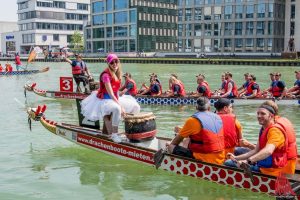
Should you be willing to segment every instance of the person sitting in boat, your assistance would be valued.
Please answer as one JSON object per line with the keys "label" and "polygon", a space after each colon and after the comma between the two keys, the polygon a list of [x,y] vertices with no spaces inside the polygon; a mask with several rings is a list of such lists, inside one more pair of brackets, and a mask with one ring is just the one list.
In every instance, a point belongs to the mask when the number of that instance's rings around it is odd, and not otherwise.
{"label": "person sitting in boat", "polygon": [[275,122],[275,114],[276,112],[273,107],[263,104],[258,107],[257,113],[257,119],[260,125],[262,126],[259,133],[259,138],[256,147],[252,150],[242,155],[236,156],[230,153],[227,154],[227,157],[236,162],[238,166],[243,163],[247,163],[251,165],[251,170],[263,173],[268,175],[279,176],[288,163],[288,156],[287,152],[288,146],[288,137],[284,127]]}
{"label": "person sitting in boat", "polygon": [[247,89],[248,84],[249,86],[249,79],[248,81],[250,73],[245,73],[244,75],[245,83],[239,88],[238,89],[239,94],[238,95],[239,97],[245,94],[245,93]]}
{"label": "person sitting in boat", "polygon": [[[221,118],[217,114],[210,112],[210,103],[208,97],[199,97],[197,100],[197,107],[196,105],[197,112],[193,116],[189,117],[182,128],[176,126],[174,131],[178,134],[175,137],[167,147],[168,152],[174,154],[191,158],[194,158],[205,162],[217,164],[223,164],[225,157],[225,155],[223,125]],[[186,148],[179,145],[185,137],[190,139],[188,147]]]}
{"label": "person sitting in boat", "polygon": [[65,58],[66,61],[71,64],[72,68],[72,74],[77,86],[76,91],[77,92],[81,92],[80,85],[81,81],[82,82],[85,88],[85,93],[90,93],[89,83],[89,79],[91,79],[91,75],[85,63],[82,59],[82,55],[80,54],[75,54],[76,60],[71,61],[69,58]]}
{"label": "person sitting in boat", "polygon": [[169,83],[171,83],[171,89],[166,93],[168,93],[167,96],[172,97],[182,97],[186,95],[186,94],[184,86],[181,81],[176,78],[175,76],[171,76],[169,80]]}
{"label": "person sitting in boat", "polygon": [[22,69],[22,63],[20,59],[20,57],[18,51],[15,55],[15,61],[16,69],[18,72],[21,67]]}
{"label": "person sitting in boat", "polygon": [[225,93],[221,94],[220,97],[225,98],[234,98],[238,96],[237,88],[236,84],[233,80],[232,77],[232,73],[228,72],[226,72],[225,75],[226,83],[224,87]]}
{"label": "person sitting in boat", "polygon": [[281,99],[286,95],[287,89],[285,84],[284,81],[280,80],[281,78],[281,73],[275,72],[276,73],[270,73],[270,77],[271,75],[272,74],[274,77],[270,79],[273,80],[271,84],[269,89],[267,89],[268,93],[269,91],[271,96],[272,97],[276,98]]}
{"label": "person sitting in boat", "polygon": [[252,74],[250,74],[248,79],[249,83],[247,86],[245,93],[241,96],[241,98],[248,99],[256,98],[261,96],[259,85],[256,82],[256,77]]}
{"label": "person sitting in boat", "polygon": [[300,95],[300,71],[295,71],[296,80],[294,84],[294,86],[287,90],[287,92],[286,96],[288,97],[295,98]]}
{"label": "person sitting in boat", "polygon": [[216,108],[216,113],[221,117],[223,124],[224,133],[225,151],[225,155],[227,155],[227,153],[234,153],[234,155],[239,155],[247,152],[256,147],[245,139],[243,137],[242,131],[242,127],[240,123],[236,117],[233,113],[233,106],[230,100],[226,98],[220,98],[214,103],[214,107]]}
{"label": "person sitting in boat", "polygon": [[119,91],[121,84],[121,78],[122,74],[120,62],[118,57],[114,54],[109,54],[106,59],[108,66],[100,75],[100,87],[98,91],[95,91],[81,102],[81,112],[85,118],[92,121],[96,121],[103,118],[107,131],[107,133],[111,135],[111,139],[116,143],[120,143],[122,140],[121,136],[118,133],[118,128],[121,117],[125,115],[125,113],[138,113],[140,110],[140,106],[132,96],[128,95],[124,95],[119,98]]}
{"label": "person sitting in boat", "polygon": [[206,75],[200,74],[196,76],[198,85],[196,93],[190,95],[194,97],[204,96],[210,98],[211,96],[211,91],[209,85],[207,81],[205,81],[205,76]]}
{"label": "person sitting in boat", "polygon": [[11,64],[9,63],[5,64],[6,68],[5,66],[5,71],[8,72],[12,72],[13,70],[13,68]]}
{"label": "person sitting in boat", "polygon": [[213,95],[214,97],[218,97],[221,95],[219,94],[224,94],[225,92],[224,88],[226,84],[225,75],[225,73],[222,73],[221,76],[221,84],[220,88],[214,91]]}
{"label": "person sitting in boat", "polygon": [[135,82],[132,78],[130,73],[126,72],[123,76],[125,79],[125,83],[120,89],[120,96],[125,95],[123,94],[127,95],[136,96],[137,92],[137,87]]}
{"label": "person sitting in boat", "polygon": [[283,173],[288,174],[294,174],[295,172],[297,160],[297,157],[298,153],[297,149],[296,132],[293,125],[290,120],[286,118],[279,115],[279,110],[278,106],[274,101],[270,100],[263,102],[263,105],[267,105],[270,106],[274,109],[275,113],[275,123],[276,123],[283,127],[286,132],[288,140],[288,147],[287,151],[288,157],[288,162],[287,166],[283,169]]}
{"label": "person sitting in boat", "polygon": [[156,76],[150,76],[150,85],[151,86],[147,87],[144,82],[142,85],[143,88],[142,88],[139,92],[140,95],[144,95],[159,96],[162,94],[162,87],[160,83],[157,81],[159,81]]}
{"label": "person sitting in boat", "polygon": [[275,73],[271,72],[270,74],[269,72],[270,80],[271,82],[270,87],[262,91],[262,96],[266,98],[271,98],[272,96],[271,92],[273,84],[274,84],[275,80]]}

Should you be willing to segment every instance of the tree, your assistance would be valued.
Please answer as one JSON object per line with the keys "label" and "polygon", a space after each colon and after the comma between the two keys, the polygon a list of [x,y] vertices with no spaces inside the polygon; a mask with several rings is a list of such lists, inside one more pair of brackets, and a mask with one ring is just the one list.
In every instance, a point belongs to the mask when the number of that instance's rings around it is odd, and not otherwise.
{"label": "tree", "polygon": [[70,43],[73,48],[71,49],[75,52],[82,52],[84,50],[83,43],[83,37],[79,31],[75,31],[73,35],[71,37],[71,41]]}

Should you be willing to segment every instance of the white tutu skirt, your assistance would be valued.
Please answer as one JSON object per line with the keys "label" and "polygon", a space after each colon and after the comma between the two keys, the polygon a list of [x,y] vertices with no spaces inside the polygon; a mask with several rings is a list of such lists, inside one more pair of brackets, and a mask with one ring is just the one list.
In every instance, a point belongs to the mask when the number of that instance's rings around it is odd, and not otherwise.
{"label": "white tutu skirt", "polygon": [[[81,112],[84,117],[91,121],[96,121],[103,118],[104,116],[112,114],[111,113],[111,109],[110,109],[113,105],[117,103],[111,99],[99,99],[97,96],[97,91],[94,91],[93,93],[86,98],[81,102]],[[130,113],[135,114],[140,112],[140,106],[137,102],[135,98],[129,95],[124,95],[120,97],[119,96],[119,101],[126,113]]]}

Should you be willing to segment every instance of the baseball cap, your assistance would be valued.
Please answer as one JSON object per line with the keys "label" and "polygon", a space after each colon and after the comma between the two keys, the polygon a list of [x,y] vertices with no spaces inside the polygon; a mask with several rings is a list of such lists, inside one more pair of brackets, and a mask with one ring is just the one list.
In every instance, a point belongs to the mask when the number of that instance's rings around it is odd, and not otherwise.
{"label": "baseball cap", "polygon": [[115,54],[109,54],[106,59],[106,62],[109,63],[110,63],[114,60],[118,60],[119,62],[119,59],[117,55]]}

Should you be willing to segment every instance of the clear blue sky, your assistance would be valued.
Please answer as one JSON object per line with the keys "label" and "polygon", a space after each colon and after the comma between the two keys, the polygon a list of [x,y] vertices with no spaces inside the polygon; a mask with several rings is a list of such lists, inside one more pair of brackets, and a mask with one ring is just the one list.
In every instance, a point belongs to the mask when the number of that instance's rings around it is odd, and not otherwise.
{"label": "clear blue sky", "polygon": [[17,14],[17,0],[0,0],[1,9],[0,10],[0,21],[15,21],[15,23],[18,19]]}

